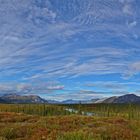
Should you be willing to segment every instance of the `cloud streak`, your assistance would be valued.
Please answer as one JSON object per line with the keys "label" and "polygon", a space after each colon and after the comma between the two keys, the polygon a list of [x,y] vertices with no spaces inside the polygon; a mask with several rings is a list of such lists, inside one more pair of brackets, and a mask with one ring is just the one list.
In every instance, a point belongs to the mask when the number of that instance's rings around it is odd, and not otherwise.
{"label": "cloud streak", "polygon": [[[0,25],[0,81],[10,82],[29,83],[32,85],[32,81],[41,80],[48,82],[53,80],[60,81],[62,80],[62,85],[51,86],[43,90],[52,90],[63,89],[66,81],[71,79],[75,79],[72,82],[76,79],[90,76],[115,75],[117,74],[119,78],[130,79],[136,75],[139,75],[140,71],[139,65],[140,59],[139,55],[140,51],[139,46],[140,42],[139,41],[140,31],[139,26],[139,17],[140,11],[138,5],[140,4],[135,0],[71,0],[73,1],[45,0],[40,1],[32,0],[25,0],[20,2],[16,0],[11,1],[7,0],[0,0],[0,18],[1,16]],[[23,87],[23,89],[27,86]]]}

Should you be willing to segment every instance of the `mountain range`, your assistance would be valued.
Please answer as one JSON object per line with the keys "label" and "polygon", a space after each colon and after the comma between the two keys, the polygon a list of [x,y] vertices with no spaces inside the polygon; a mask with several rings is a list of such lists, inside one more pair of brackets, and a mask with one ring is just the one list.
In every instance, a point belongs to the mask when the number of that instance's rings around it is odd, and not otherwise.
{"label": "mountain range", "polygon": [[52,100],[48,100],[44,99],[39,96],[35,95],[25,95],[9,94],[5,94],[0,97],[0,103],[40,103],[57,104],[79,104],[79,103],[83,104],[100,103],[140,103],[140,96],[134,95],[136,94],[128,94],[120,96],[114,96],[107,98],[96,99],[86,100],[75,100],[69,99],[71,100],[66,100],[59,102],[61,101]]}

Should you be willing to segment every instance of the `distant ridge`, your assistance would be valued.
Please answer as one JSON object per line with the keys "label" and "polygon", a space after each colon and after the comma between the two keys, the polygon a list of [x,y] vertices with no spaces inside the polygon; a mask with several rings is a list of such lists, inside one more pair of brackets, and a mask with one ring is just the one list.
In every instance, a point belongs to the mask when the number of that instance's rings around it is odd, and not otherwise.
{"label": "distant ridge", "polygon": [[113,103],[117,98],[117,96],[112,96],[114,97],[104,98],[96,101],[95,103]]}
{"label": "distant ridge", "polygon": [[70,100],[65,100],[60,103],[63,104],[89,104],[93,103],[98,100],[100,99],[96,99],[86,100],[76,100],[68,99]]}
{"label": "distant ridge", "polygon": [[3,103],[46,103],[48,102],[44,99],[36,95],[24,95],[10,94],[6,94],[8,95],[4,95],[0,97],[0,102]]}

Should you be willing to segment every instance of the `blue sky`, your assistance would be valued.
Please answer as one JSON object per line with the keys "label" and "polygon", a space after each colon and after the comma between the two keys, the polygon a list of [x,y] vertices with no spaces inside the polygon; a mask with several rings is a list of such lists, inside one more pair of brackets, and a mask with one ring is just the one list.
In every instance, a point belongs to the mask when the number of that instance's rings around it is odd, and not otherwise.
{"label": "blue sky", "polygon": [[140,0],[58,0],[0,0],[0,94],[16,93],[19,94],[36,94],[48,99],[62,100],[69,99],[77,99],[81,100],[133,93],[140,95],[140,15]]}

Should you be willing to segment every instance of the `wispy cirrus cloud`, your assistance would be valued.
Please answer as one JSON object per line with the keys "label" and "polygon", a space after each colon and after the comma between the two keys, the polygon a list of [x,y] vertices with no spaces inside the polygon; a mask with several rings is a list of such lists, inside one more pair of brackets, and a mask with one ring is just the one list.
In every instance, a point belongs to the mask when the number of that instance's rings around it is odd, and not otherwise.
{"label": "wispy cirrus cloud", "polygon": [[115,91],[113,90],[117,91],[121,91],[126,90],[126,85],[121,83],[115,82],[96,82],[94,83],[87,83],[86,86],[91,87],[98,87],[104,89],[112,90]]}
{"label": "wispy cirrus cloud", "polygon": [[[64,1],[54,0],[56,1],[48,0],[43,1],[27,0],[20,2],[16,0],[12,1],[7,0],[3,1],[0,1],[0,18],[1,16],[0,25],[0,81],[17,81],[20,83],[26,82],[31,83],[35,80],[44,80],[47,82],[53,80],[63,80],[62,82],[64,86],[65,81],[72,79],[77,79],[91,75],[94,79],[94,75],[112,75],[118,74],[118,77],[128,79],[140,73],[139,64],[140,58],[138,54],[140,53],[139,44],[139,39],[140,33],[139,26],[139,15],[140,11],[138,6],[139,2],[135,0],[82,0]],[[63,87],[58,85],[51,88],[59,89],[63,89]]]}
{"label": "wispy cirrus cloud", "polygon": [[60,90],[60,91],[64,89],[64,85],[61,84],[61,83],[54,81],[44,82],[40,81],[42,82],[33,83],[35,84],[27,83],[0,83],[0,93],[1,95],[6,94],[10,94],[8,93],[13,94],[49,94],[54,92],[58,90]]}

